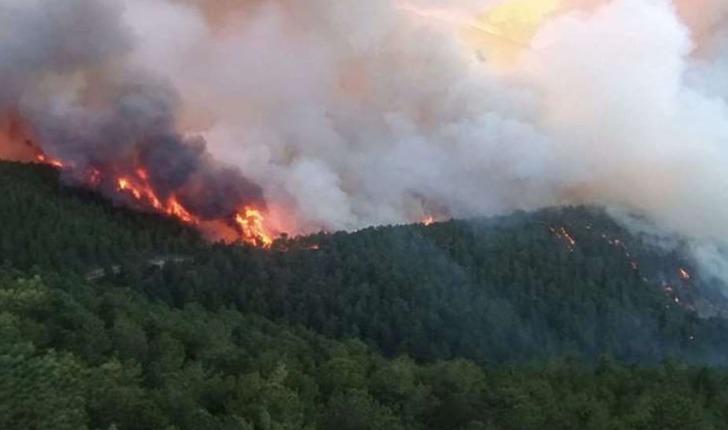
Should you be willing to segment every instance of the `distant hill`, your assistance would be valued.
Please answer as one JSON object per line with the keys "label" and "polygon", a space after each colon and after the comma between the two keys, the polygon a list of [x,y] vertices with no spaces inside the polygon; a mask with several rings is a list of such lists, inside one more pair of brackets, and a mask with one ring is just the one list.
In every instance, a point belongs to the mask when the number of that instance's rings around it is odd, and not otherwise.
{"label": "distant hill", "polygon": [[118,208],[92,194],[62,186],[53,169],[2,162],[0,169],[4,199],[0,202],[0,259],[17,268],[74,272],[132,287],[176,307],[195,302],[213,310],[228,306],[307,327],[332,338],[361,338],[390,356],[404,352],[420,360],[463,357],[486,363],[522,362],[568,355],[592,361],[604,353],[629,362],[655,362],[671,356],[698,363],[725,363],[728,356],[728,322],[719,316],[728,308],[722,295],[717,293],[679,251],[664,251],[627,232],[600,208],[563,208],[491,218],[423,225],[369,228],[355,233],[322,234],[278,241],[272,250],[206,244],[194,232],[171,221]]}

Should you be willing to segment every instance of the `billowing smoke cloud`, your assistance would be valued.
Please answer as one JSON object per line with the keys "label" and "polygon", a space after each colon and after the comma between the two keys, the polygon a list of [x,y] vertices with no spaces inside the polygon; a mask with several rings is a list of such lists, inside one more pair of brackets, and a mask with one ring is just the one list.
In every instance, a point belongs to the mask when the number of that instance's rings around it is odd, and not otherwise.
{"label": "billowing smoke cloud", "polygon": [[413,221],[433,212],[459,216],[499,212],[556,203],[552,190],[558,180],[546,139],[536,128],[538,113],[532,94],[491,75],[472,53],[464,52],[458,38],[411,17],[392,1],[356,2],[239,2],[244,19],[231,12],[231,21],[207,20],[207,14],[199,14],[198,5],[143,1],[127,1],[127,22],[133,23],[135,33],[147,43],[135,53],[137,64],[152,64],[160,74],[171,76],[184,97],[184,127],[205,135],[214,154],[235,164],[265,188],[267,198],[285,206],[295,229],[350,229],[372,224]]}
{"label": "billowing smoke cloud", "polygon": [[101,165],[144,156],[157,187],[189,196],[186,202],[209,216],[231,210],[227,194],[256,198],[257,183],[284,231],[353,229],[372,224],[417,221],[426,215],[447,216],[485,215],[569,203],[606,205],[642,214],[666,232],[683,235],[706,255],[728,243],[728,177],[723,166],[728,165],[728,5],[722,0],[383,0],[230,0],[215,2],[196,0],[12,0],[0,0],[6,19],[0,40],[0,98],[8,110],[19,110],[47,152],[82,164]]}
{"label": "billowing smoke cloud", "polygon": [[[243,177],[237,169],[220,167],[210,156],[203,138],[181,135],[176,128],[180,101],[175,88],[161,77],[128,61],[136,42],[122,19],[123,8],[112,2],[93,0],[21,0],[4,0],[0,5],[0,26],[3,30],[0,47],[0,110],[23,125],[24,132],[16,132],[15,139],[21,138],[73,168],[66,173],[83,176],[91,170],[115,173],[108,184],[99,184],[102,189],[114,189],[116,177],[133,172],[141,166],[145,168],[144,178],[163,200],[174,194],[187,207],[205,218],[215,219],[232,216],[237,208],[247,202],[262,202],[261,190]],[[212,196],[220,195],[223,189],[226,195],[224,200],[210,201]]]}

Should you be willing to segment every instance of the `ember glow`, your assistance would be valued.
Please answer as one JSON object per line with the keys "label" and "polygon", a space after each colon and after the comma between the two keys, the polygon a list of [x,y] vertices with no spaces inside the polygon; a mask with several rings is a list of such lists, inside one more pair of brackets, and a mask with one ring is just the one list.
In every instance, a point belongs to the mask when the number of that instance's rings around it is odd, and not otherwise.
{"label": "ember glow", "polygon": [[683,268],[679,268],[678,270],[678,274],[681,279],[685,281],[689,281],[691,278],[691,274],[687,270]]}
{"label": "ember glow", "polygon": [[550,227],[549,229],[555,237],[564,241],[569,251],[569,252],[573,252],[576,248],[577,242],[575,238],[569,230],[566,227],[562,226],[560,227]]}
{"label": "ember glow", "polygon": [[64,168],[64,164],[61,160],[53,159],[48,157],[43,154],[40,154],[36,156],[36,161],[41,164],[47,164],[60,169]]}
{"label": "ember glow", "polygon": [[432,216],[428,216],[423,219],[422,218],[421,224],[426,225],[424,226],[429,226],[435,223],[436,222],[434,217]]}

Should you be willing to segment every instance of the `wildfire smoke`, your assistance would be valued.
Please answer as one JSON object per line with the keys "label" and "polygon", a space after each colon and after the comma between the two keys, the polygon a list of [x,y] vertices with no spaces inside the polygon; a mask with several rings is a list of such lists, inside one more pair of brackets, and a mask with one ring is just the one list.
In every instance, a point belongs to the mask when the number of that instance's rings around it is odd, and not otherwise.
{"label": "wildfire smoke", "polygon": [[53,161],[68,180],[91,185],[123,203],[158,211],[199,226],[224,226],[224,234],[265,245],[279,232],[354,229],[373,224],[416,222],[434,212],[456,217],[494,214],[561,204],[597,204],[641,214],[662,231],[681,235],[702,250],[695,254],[719,268],[715,254],[728,247],[727,198],[728,84],[728,3],[721,0],[349,0],[224,0],[0,0],[0,113],[0,154],[6,158]]}

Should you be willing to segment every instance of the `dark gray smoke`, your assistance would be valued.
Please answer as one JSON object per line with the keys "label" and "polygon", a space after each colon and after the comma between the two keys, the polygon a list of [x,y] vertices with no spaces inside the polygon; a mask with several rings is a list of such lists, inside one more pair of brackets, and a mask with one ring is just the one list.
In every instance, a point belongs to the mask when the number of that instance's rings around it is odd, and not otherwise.
{"label": "dark gray smoke", "polygon": [[127,51],[131,46],[129,37],[123,29],[119,19],[120,9],[110,4],[92,0],[50,1],[32,0],[3,0],[0,4],[0,98],[0,104],[7,105],[17,102],[29,85],[37,83],[40,78],[51,73],[70,74],[86,68],[91,68]]}
{"label": "dark gray smoke", "polygon": [[207,219],[227,218],[248,203],[262,204],[261,189],[243,177],[237,169],[221,167],[210,158],[203,138],[183,135],[177,131],[177,113],[180,107],[180,99],[172,85],[140,67],[129,66],[125,59],[132,45],[132,38],[121,23],[121,10],[114,2],[94,0],[1,0],[0,9],[0,112],[16,112],[29,132],[28,140],[48,156],[61,160],[69,166],[69,178],[81,179],[91,169],[103,172],[108,183],[101,184],[101,189],[115,190],[114,182],[118,176],[135,176],[140,167],[146,171],[148,182],[163,201],[177,194],[187,208]]}

